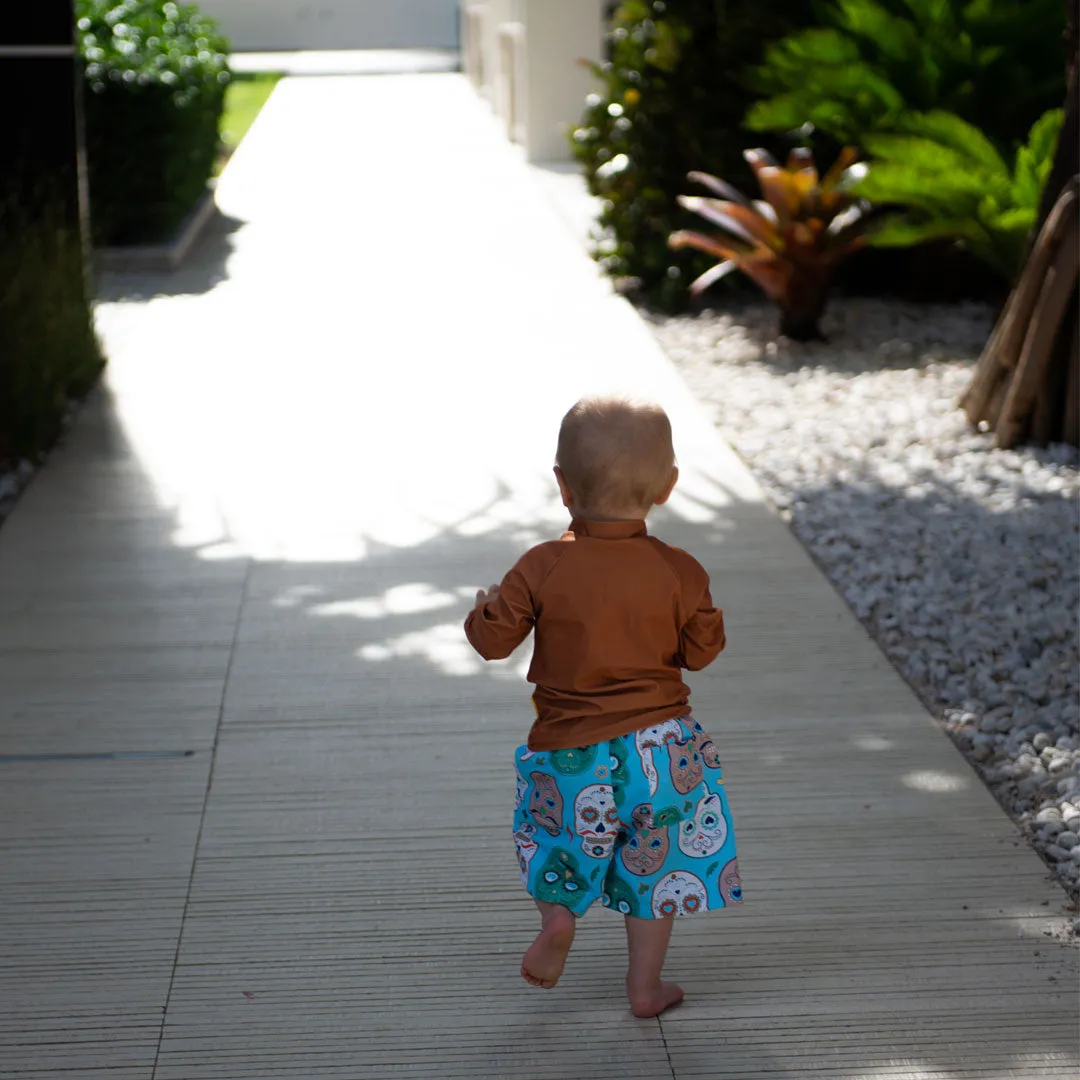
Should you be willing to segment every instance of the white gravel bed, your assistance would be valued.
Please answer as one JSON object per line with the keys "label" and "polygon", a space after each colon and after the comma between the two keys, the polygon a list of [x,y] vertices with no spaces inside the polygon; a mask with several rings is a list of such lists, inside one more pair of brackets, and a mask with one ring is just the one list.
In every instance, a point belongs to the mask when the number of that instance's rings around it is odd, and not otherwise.
{"label": "white gravel bed", "polygon": [[675,318],[646,316],[663,347],[792,528],[900,672],[920,695],[1070,892],[1076,894],[1080,868],[1080,668],[1077,617],[1080,600],[1079,456],[1073,448],[995,450],[988,435],[972,432],[956,406],[992,324],[992,312],[981,304],[945,306],[835,297],[822,326],[830,341],[803,345],[776,338],[776,312],[763,302],[737,302],[722,312]]}

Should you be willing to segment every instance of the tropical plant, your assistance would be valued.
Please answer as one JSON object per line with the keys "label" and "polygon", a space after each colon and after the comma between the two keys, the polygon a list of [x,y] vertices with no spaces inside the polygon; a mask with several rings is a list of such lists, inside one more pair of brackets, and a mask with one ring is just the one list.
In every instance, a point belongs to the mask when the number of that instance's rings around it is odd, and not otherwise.
{"label": "tropical plant", "polygon": [[1052,164],[1064,113],[1059,109],[1047,111],[1031,128],[1026,142],[1017,150],[1011,167],[983,132],[951,113],[908,114],[900,123],[903,134],[871,134],[864,138],[865,148],[872,156],[867,173],[855,186],[856,193],[880,206],[903,207],[903,212],[879,223],[872,240],[876,246],[906,247],[936,239],[957,239],[1010,283],[1020,269],[1027,240],[1037,216],[1042,191]]}
{"label": "tropical plant", "polygon": [[774,42],[766,50],[764,62],[752,72],[748,85],[765,98],[748,111],[747,126],[756,131],[788,131],[809,125],[837,140],[862,145],[865,132],[893,130],[907,111],[951,111],[980,128],[998,145],[1010,148],[1025,135],[1033,117],[1059,104],[1064,93],[1064,48],[1061,38],[1066,8],[1059,0],[830,0],[816,5],[820,24]]}
{"label": "tropical plant", "polygon": [[722,260],[695,280],[690,289],[695,295],[736,269],[754,281],[778,306],[781,318],[780,333],[797,340],[821,339],[819,320],[823,313],[831,274],[839,263],[866,243],[871,214],[869,204],[852,193],[851,187],[862,174],[863,166],[856,164],[857,151],[846,146],[825,176],[820,178],[809,149],[794,149],[783,167],[766,150],[751,150],[744,153],[755,174],[766,201],[751,201],[733,186],[711,175],[694,172],[688,178],[710,189],[718,198],[680,195],[679,203],[724,231],[719,236],[684,230],[673,233],[668,241],[674,249],[692,247]]}
{"label": "tropical plant", "polygon": [[591,191],[602,199],[599,223],[602,236],[594,255],[610,276],[634,280],[647,300],[669,309],[685,301],[688,282],[708,264],[697,252],[669,250],[666,239],[682,218],[674,201],[689,171],[695,167],[717,172],[737,183],[750,181],[751,175],[742,159],[742,120],[754,97],[739,80],[742,69],[760,59],[764,42],[797,26],[807,13],[803,0],[624,0],[613,13],[604,63],[593,67],[600,89],[589,98],[582,120],[572,135],[572,150],[582,166]]}
{"label": "tropical plant", "polygon": [[133,0],[76,0],[78,39],[83,62],[86,135],[92,224],[97,242],[105,244],[150,243],[170,236],[206,189],[217,153],[225,87],[230,78],[226,54],[228,47],[215,22],[193,5]]}

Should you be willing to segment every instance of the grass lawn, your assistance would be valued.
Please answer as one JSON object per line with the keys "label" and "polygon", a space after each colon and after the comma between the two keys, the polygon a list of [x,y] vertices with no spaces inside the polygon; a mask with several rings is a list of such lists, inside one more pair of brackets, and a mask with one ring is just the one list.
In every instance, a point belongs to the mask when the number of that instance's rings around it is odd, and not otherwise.
{"label": "grass lawn", "polygon": [[247,132],[278,81],[283,76],[279,73],[234,73],[225,93],[225,106],[221,121],[221,138],[222,148],[215,166],[214,175],[218,175]]}

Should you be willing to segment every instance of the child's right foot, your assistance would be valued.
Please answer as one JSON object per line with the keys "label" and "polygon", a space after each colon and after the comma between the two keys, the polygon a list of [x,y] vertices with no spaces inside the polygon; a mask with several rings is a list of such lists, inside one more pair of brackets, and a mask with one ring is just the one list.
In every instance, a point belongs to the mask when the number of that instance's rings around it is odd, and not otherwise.
{"label": "child's right foot", "polygon": [[680,1002],[684,996],[684,992],[677,984],[670,982],[660,982],[653,987],[642,992],[636,992],[628,986],[628,994],[633,1015],[638,1018],[651,1018],[659,1015],[668,1008]]}
{"label": "child's right foot", "polygon": [[575,931],[575,918],[568,908],[560,907],[544,918],[542,929],[524,956],[521,968],[522,977],[532,985],[543,988],[551,988],[555,986],[563,971],[568,953],[573,942]]}

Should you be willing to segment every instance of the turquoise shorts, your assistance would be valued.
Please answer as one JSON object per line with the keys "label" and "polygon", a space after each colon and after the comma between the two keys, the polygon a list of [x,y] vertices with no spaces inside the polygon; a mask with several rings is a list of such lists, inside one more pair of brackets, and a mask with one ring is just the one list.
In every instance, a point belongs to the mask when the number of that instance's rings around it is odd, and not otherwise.
{"label": "turquoise shorts", "polygon": [[692,915],[741,903],[742,893],[736,858],[735,838],[716,748],[699,723],[687,714],[593,746],[536,753],[523,746],[516,751],[517,792],[513,832],[523,884],[534,899],[564,906],[580,916],[597,900],[624,914],[646,919]]}

